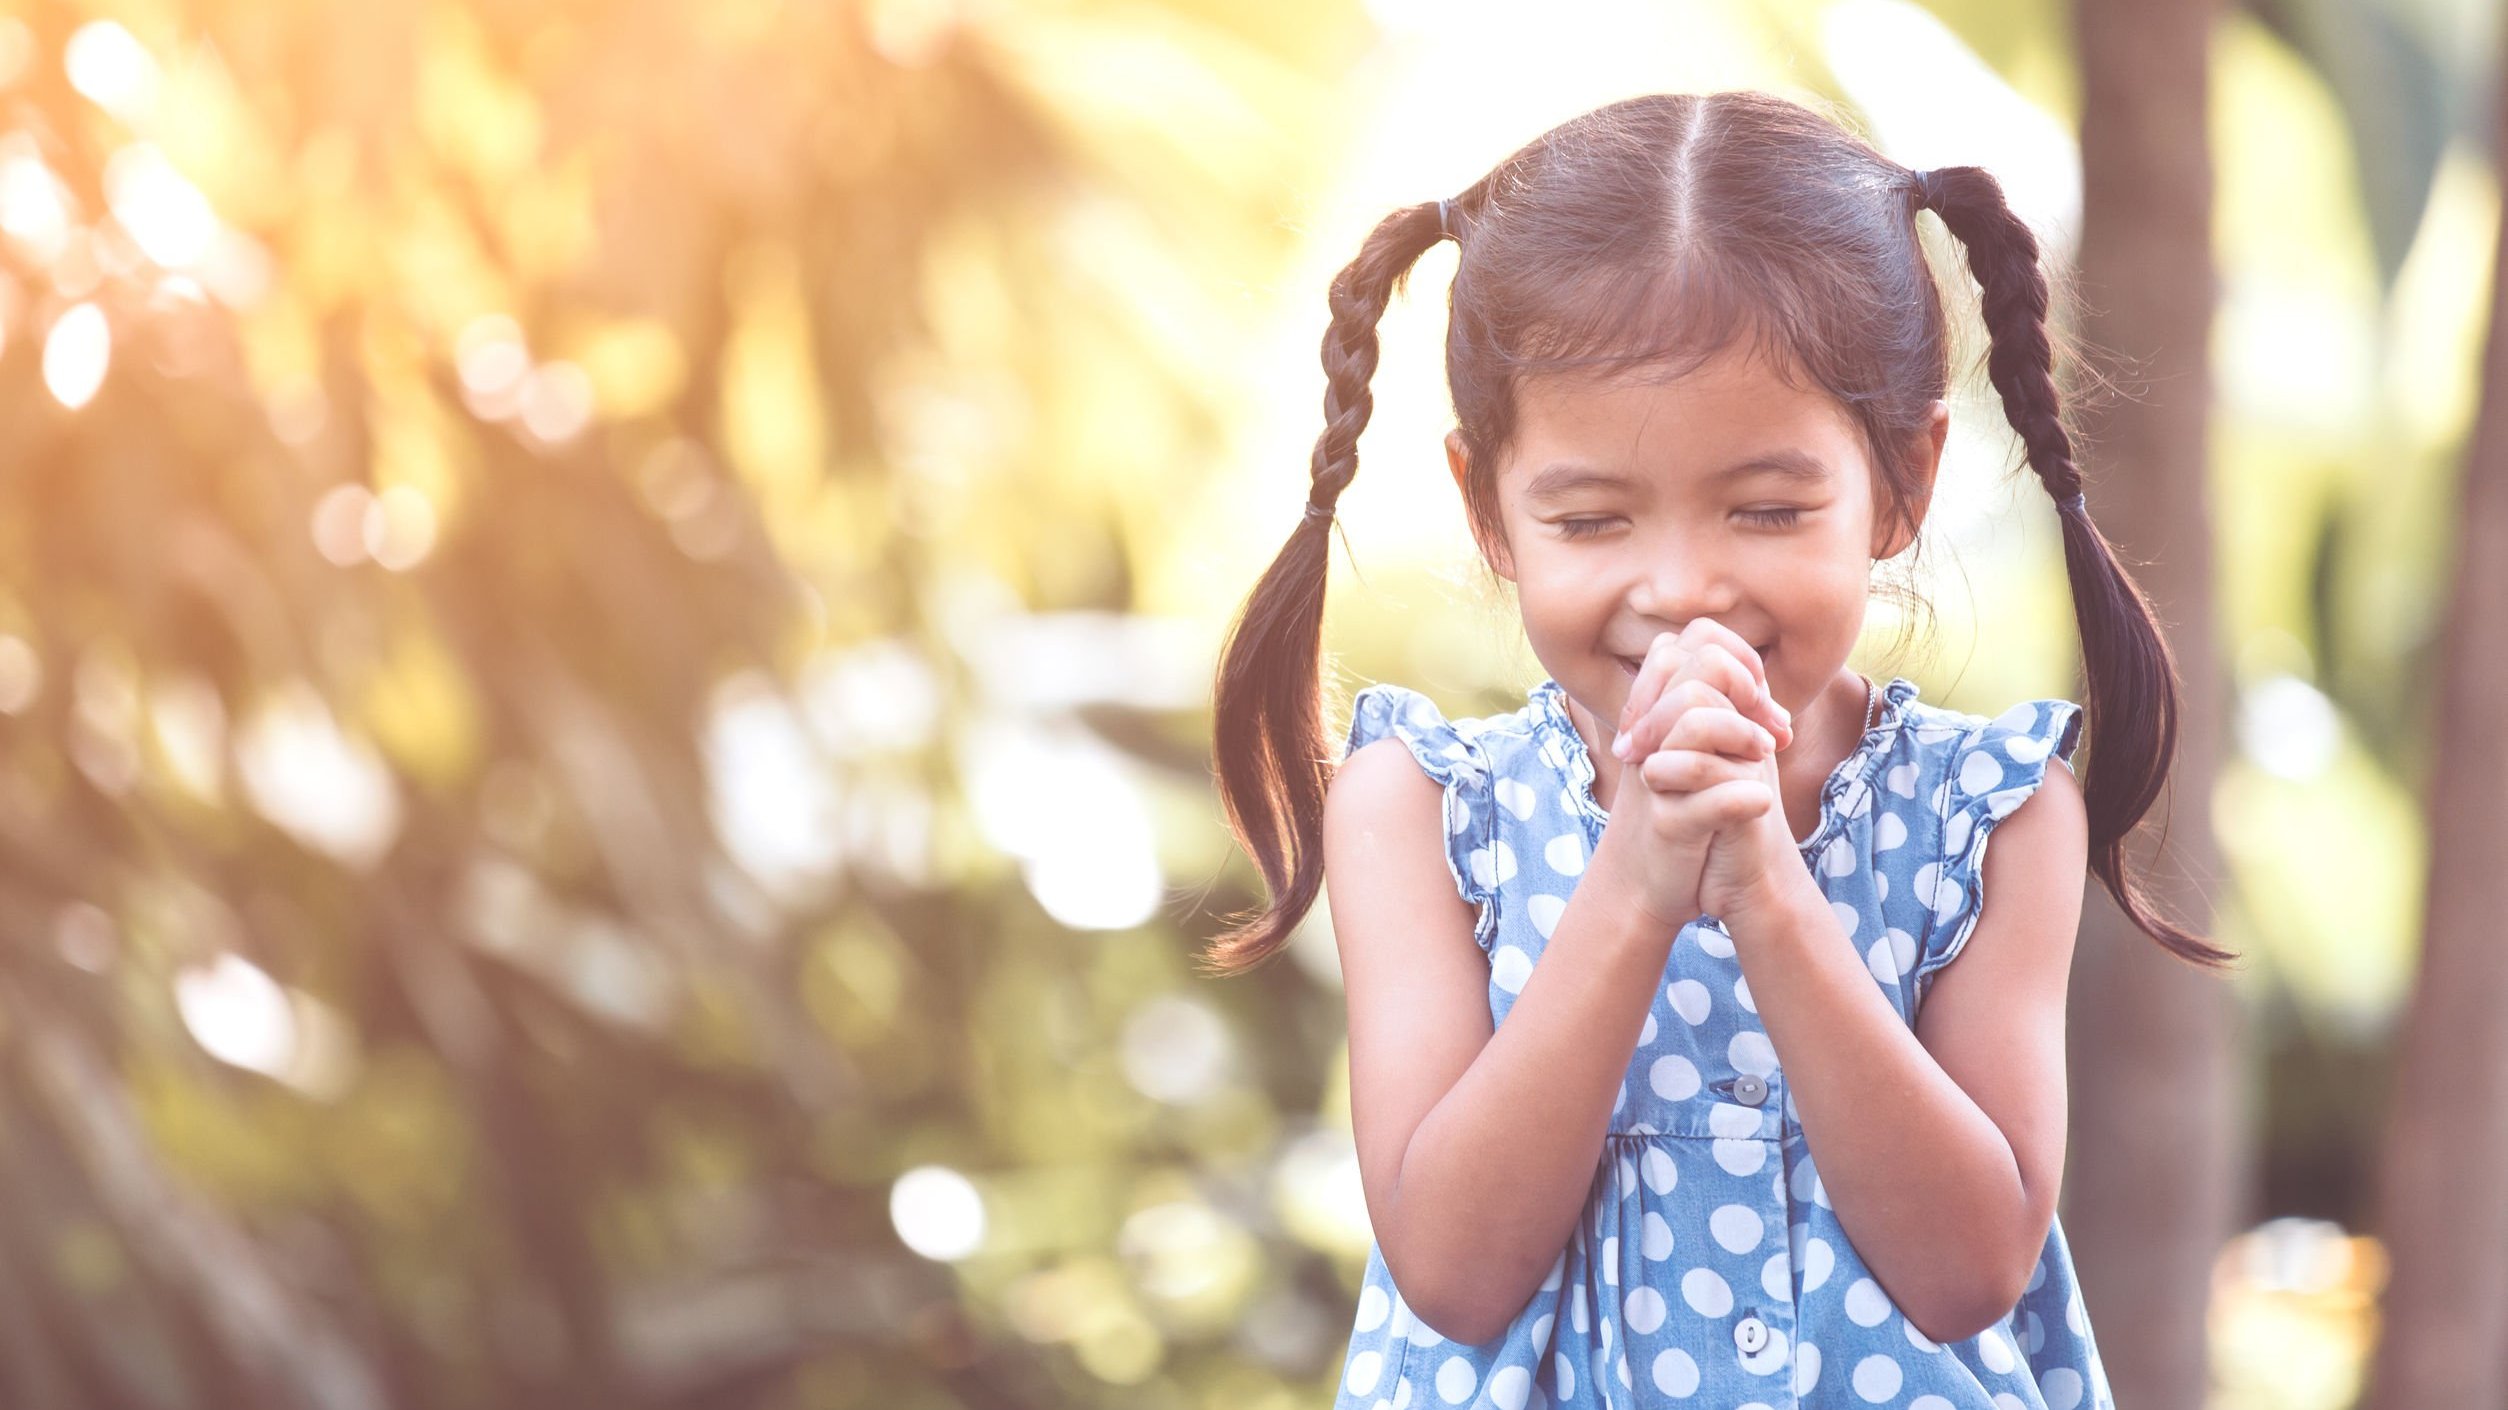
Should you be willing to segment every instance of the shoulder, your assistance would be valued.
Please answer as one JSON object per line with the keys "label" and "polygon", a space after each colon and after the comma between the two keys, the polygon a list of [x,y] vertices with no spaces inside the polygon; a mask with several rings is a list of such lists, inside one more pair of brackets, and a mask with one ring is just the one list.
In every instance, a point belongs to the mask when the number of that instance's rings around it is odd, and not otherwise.
{"label": "shoulder", "polygon": [[1487,936],[1492,905],[1465,860],[1469,829],[1454,831],[1453,788],[1426,776],[1396,740],[1380,739],[1361,746],[1345,760],[1326,791],[1322,845],[1325,887],[1347,1014],[1353,1113],[1374,1213],[1398,1169],[1400,1147],[1417,1118],[1453,1080],[1489,1031]]}
{"label": "shoulder", "polygon": [[1408,752],[1420,773],[1446,786],[1458,809],[1489,796],[1495,780],[1539,769],[1539,697],[1516,710],[1487,716],[1448,716],[1428,695],[1397,685],[1375,683],[1353,697],[1342,757],[1349,760],[1381,740],[1399,740],[1403,751],[1382,750],[1378,754]]}
{"label": "shoulder", "polygon": [[[2022,700],[1992,717],[1928,706],[1910,713],[1908,786],[1901,790],[1925,863],[1910,876],[1914,902],[1931,913],[1919,919],[1922,952],[1915,977],[1920,997],[1937,971],[1959,955],[1985,917],[1987,895],[1996,897],[1994,933],[2004,932],[2014,912],[2033,903],[2020,898],[2066,892],[2076,920],[2087,853],[2086,808],[2068,762],[2079,740],[2083,712],[2070,700]],[[2020,924],[2034,932],[2059,921],[2050,916],[2044,924]],[[2073,919],[2060,919],[2067,948]]]}
{"label": "shoulder", "polygon": [[[1997,823],[1997,844],[1983,854],[1981,865],[1989,882],[2010,878],[2023,885],[2081,879],[2087,864],[2088,827],[2084,794],[2068,763],[2051,761],[2036,773],[2027,791],[2013,802]],[[2008,895],[2010,885],[1999,889]]]}
{"label": "shoulder", "polygon": [[1363,876],[1369,891],[1402,899],[1438,891],[1440,858],[1447,892],[1458,897],[1473,915],[1469,929],[1481,946],[1491,942],[1497,927],[1496,886],[1509,869],[1497,829],[1496,780],[1521,767],[1528,735],[1524,711],[1482,718],[1449,718],[1427,696],[1397,685],[1371,685],[1354,696],[1344,756],[1326,791],[1324,824],[1327,879]]}
{"label": "shoulder", "polygon": [[1985,849],[1981,828],[1965,880],[1946,879],[1943,886],[1955,912],[1947,932],[1929,937],[1917,1033],[1933,1049],[1971,1035],[1982,1053],[2034,1024],[2059,1025],[2087,883],[2088,824],[2083,794],[2068,765],[2050,764],[2037,785],[1991,824],[1993,846]]}
{"label": "shoulder", "polygon": [[1947,818],[2009,815],[2037,789],[2053,760],[2068,763],[2078,744],[2083,717],[2081,707],[2066,699],[2023,700],[1990,717],[1911,699],[1905,707],[1902,726],[1889,752],[1893,765],[1913,765],[1902,778],[1922,784],[1921,790],[1897,789],[1904,796],[1918,796],[1936,813]]}
{"label": "shoulder", "polygon": [[1335,769],[1326,790],[1325,813],[1328,834],[1336,823],[1374,828],[1415,818],[1435,822],[1443,784],[1423,769],[1408,741],[1392,736],[1382,736],[1356,744]]}
{"label": "shoulder", "polygon": [[1400,739],[1424,772],[1446,783],[1469,782],[1508,760],[1515,745],[1531,738],[1535,708],[1531,702],[1515,711],[1487,716],[1448,716],[1428,695],[1398,684],[1380,683],[1365,687],[1352,698],[1345,757],[1380,739]]}

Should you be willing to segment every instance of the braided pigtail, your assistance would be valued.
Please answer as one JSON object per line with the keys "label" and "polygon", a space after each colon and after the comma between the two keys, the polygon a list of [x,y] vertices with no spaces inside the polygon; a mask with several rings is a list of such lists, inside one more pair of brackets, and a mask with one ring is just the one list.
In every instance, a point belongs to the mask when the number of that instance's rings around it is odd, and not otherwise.
{"label": "braided pigtail", "polygon": [[1983,319],[1989,335],[1988,374],[2040,480],[2056,501],[2083,652],[2089,756],[2084,778],[2092,869],[2131,921],[2170,951],[2203,965],[2223,966],[2235,956],[2158,914],[2128,871],[2124,840],[2155,802],[2176,751],[2179,709],[2178,683],[2172,656],[2147,600],[2089,515],[2069,435],[2061,421],[2047,325],[2048,289],[2031,229],[2010,210],[1998,182],[1983,168],[1960,165],[1914,175],[1917,207],[1933,209],[1960,242],[1982,294]]}
{"label": "braided pigtail", "polygon": [[1398,210],[1381,221],[1329,289],[1332,318],[1322,342],[1325,426],[1314,447],[1307,509],[1228,631],[1214,685],[1214,760],[1220,797],[1235,838],[1258,865],[1270,897],[1266,910],[1212,940],[1203,964],[1217,973],[1242,973],[1275,953],[1314,901],[1322,880],[1321,842],[1324,792],[1331,766],[1321,724],[1321,637],[1333,506],[1357,470],[1357,442],[1372,413],[1371,379],[1379,358],[1378,322],[1419,256],[1449,233],[1449,202],[1428,202]]}

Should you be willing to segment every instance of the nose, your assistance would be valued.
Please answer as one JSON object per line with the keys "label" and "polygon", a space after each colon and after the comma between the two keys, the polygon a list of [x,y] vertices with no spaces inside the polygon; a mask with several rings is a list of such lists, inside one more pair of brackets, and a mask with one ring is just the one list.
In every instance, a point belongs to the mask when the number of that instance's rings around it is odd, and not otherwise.
{"label": "nose", "polygon": [[1739,603],[1739,588],[1722,557],[1693,543],[1658,539],[1640,546],[1626,596],[1632,612],[1660,622],[1684,623],[1698,616],[1725,618]]}

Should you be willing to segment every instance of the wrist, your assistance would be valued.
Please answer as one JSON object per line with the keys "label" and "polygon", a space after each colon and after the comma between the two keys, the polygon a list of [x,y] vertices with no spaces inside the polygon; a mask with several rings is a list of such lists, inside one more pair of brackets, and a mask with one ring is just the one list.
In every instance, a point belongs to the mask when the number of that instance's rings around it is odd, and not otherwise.
{"label": "wrist", "polygon": [[1770,867],[1734,898],[1719,918],[1729,933],[1753,932],[1814,912],[1826,916],[1827,902],[1807,868],[1800,865]]}
{"label": "wrist", "polygon": [[1689,915],[1677,917],[1664,913],[1639,881],[1641,870],[1635,858],[1623,855],[1625,834],[1608,827],[1588,861],[1587,869],[1577,888],[1578,894],[1596,892],[1606,913],[1626,918],[1642,938],[1668,946],[1696,917],[1694,904]]}

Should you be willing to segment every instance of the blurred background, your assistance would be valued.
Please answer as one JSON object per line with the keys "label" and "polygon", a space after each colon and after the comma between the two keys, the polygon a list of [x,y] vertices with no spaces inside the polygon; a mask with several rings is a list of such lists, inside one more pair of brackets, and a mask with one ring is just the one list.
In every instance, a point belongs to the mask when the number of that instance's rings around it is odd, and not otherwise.
{"label": "blurred background", "polygon": [[[1326,283],[1388,209],[1452,193],[1547,126],[1639,91],[1758,87],[1830,105],[1901,163],[1987,165],[2064,271],[2085,224],[2078,16],[2050,0],[1485,3],[1163,0],[444,0],[323,6],[236,0],[16,0],[0,30],[0,1280],[0,1392],[20,1406],[1302,1407],[1329,1404],[1369,1235],[1350,1138],[1334,945],[1320,905],[1283,961],[1224,982],[1196,973],[1198,947],[1261,897],[1209,781],[1209,678],[1230,616],[1297,522],[1319,406]],[[2277,0],[2220,9],[2209,31],[2207,118],[2174,136],[2213,163],[2207,470],[2223,738],[2215,777],[2173,816],[2218,838],[2217,933],[2251,957],[2231,981],[2232,1218],[2197,1247],[2202,1364],[2172,1403],[2336,1408],[2363,1399],[2389,1263],[2374,1204],[2394,1043],[2420,955],[2439,644],[2494,266],[2496,13],[2478,0]],[[1441,459],[1444,245],[1387,318],[1377,415],[1341,510],[1326,636],[1333,734],[1358,684],[1400,680],[1460,715],[1510,710],[1541,674],[1475,557]],[[1878,604],[1864,667],[1966,710],[2076,691],[2060,539],[1981,379],[1970,380],[1911,590],[1929,612]]]}

